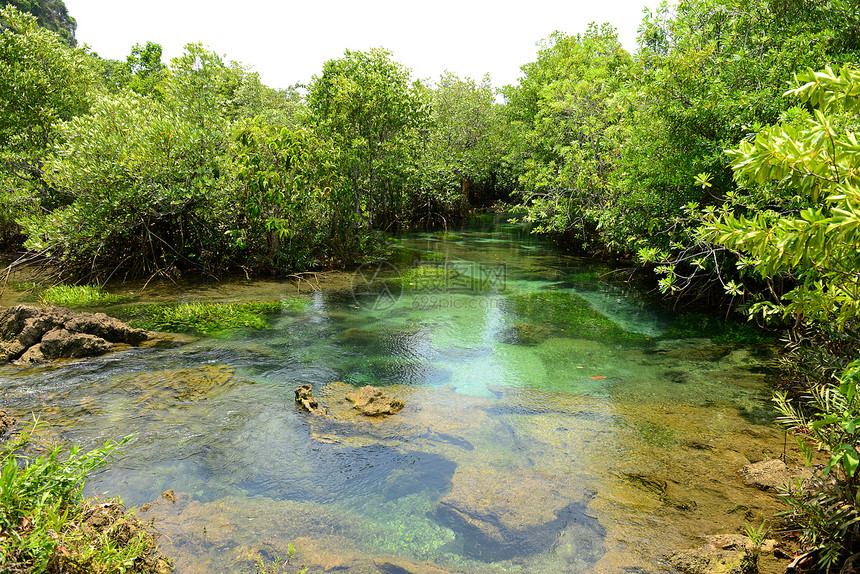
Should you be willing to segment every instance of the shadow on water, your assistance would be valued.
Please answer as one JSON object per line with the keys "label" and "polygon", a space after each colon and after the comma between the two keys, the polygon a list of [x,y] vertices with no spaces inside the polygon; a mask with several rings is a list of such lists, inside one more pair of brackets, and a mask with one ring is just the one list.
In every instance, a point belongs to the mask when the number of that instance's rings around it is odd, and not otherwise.
{"label": "shadow on water", "polygon": [[313,464],[310,474],[299,478],[287,479],[277,473],[247,479],[238,485],[252,496],[263,494],[274,499],[308,501],[326,503],[358,497],[379,497],[386,502],[417,494],[439,497],[451,487],[451,480],[456,469],[456,464],[436,454],[414,451],[402,452],[386,445],[376,444],[355,448],[315,441],[308,449],[307,453]]}

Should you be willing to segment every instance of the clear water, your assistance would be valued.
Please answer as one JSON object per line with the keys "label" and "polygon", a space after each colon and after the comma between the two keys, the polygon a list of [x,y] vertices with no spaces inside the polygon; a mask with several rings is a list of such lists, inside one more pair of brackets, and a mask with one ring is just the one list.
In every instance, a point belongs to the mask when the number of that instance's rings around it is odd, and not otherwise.
{"label": "clear water", "polygon": [[[269,329],[238,333],[229,339],[189,339],[169,347],[136,349],[55,367],[0,369],[0,406],[22,416],[32,412],[48,423],[45,438],[92,447],[131,434],[122,456],[88,482],[88,493],[110,492],[138,506],[173,488],[180,500],[156,508],[165,553],[175,557],[178,572],[251,572],[257,556],[270,561],[296,550],[291,563],[319,571],[370,572],[665,572],[665,554],[693,544],[703,534],[735,531],[773,511],[773,499],[744,485],[736,472],[743,464],[783,453],[783,439],[770,425],[769,391],[760,365],[767,359],[752,347],[716,345],[705,339],[667,340],[661,337],[671,318],[656,313],[641,294],[621,282],[598,279],[608,270],[593,262],[564,256],[515,225],[485,220],[445,238],[428,233],[404,236],[381,278],[416,266],[447,266],[460,274],[454,281],[419,284],[403,291],[367,281],[377,270],[333,279],[330,288],[310,295],[307,310],[274,315]],[[237,301],[295,295],[293,284],[259,281],[143,291],[143,299]],[[540,308],[540,300],[582,296],[597,313],[632,334],[622,340],[589,336]],[[343,398],[350,389],[367,384],[379,386],[408,404],[398,415],[382,420],[357,417]],[[296,410],[293,389],[308,382],[333,416],[320,418]],[[517,298],[532,294],[539,303],[527,318],[517,306]]]}

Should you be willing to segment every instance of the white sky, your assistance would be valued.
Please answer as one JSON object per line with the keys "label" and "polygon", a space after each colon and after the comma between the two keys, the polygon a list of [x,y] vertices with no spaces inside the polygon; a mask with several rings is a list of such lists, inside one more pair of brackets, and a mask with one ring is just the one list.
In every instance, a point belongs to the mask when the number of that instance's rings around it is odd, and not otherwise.
{"label": "white sky", "polygon": [[655,10],[660,0],[524,0],[438,0],[420,3],[407,0],[311,0],[297,1],[224,0],[64,0],[70,14],[78,23],[76,38],[103,57],[124,60],[134,43],[157,42],[164,47],[163,61],[179,55],[187,42],[200,42],[229,61],[234,60],[253,67],[267,85],[280,89],[298,82],[306,83],[321,71],[323,62],[341,56],[345,49],[364,50],[374,47],[388,48],[399,63],[412,70],[412,78],[436,80],[446,68],[461,77],[479,79],[489,72],[495,87],[515,83],[522,65],[534,60],[537,50],[536,43],[557,29],[571,35],[583,32],[591,21],[612,23],[617,29],[623,46],[632,53],[636,47],[636,34],[645,5]]}

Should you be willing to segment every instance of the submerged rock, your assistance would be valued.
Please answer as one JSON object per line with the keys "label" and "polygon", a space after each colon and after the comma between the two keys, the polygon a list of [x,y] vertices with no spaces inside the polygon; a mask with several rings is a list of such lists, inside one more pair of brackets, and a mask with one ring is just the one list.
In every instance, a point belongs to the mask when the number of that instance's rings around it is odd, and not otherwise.
{"label": "submerged rock", "polygon": [[530,323],[518,323],[513,328],[518,342],[525,345],[536,345],[543,342],[556,334],[555,329],[542,325],[538,325]]}
{"label": "submerged rock", "polygon": [[673,567],[687,574],[754,574],[757,570],[755,558],[745,550],[726,550],[708,547],[693,549],[677,552],[669,556],[668,561]]}
{"label": "submerged rock", "polygon": [[326,416],[327,413],[325,409],[319,406],[318,401],[314,398],[311,384],[305,384],[295,388],[295,399],[297,404],[306,411],[318,416]]}
{"label": "submerged rock", "polygon": [[668,557],[669,563],[682,572],[689,574],[753,574],[758,572],[758,554],[772,554],[777,545],[776,540],[766,540],[759,548],[755,548],[751,540],[745,536],[733,534],[722,534],[704,537],[707,542],[703,547],[676,552]]}
{"label": "submerged rock", "polygon": [[392,398],[388,396],[379,389],[373,386],[367,385],[352,393],[350,393],[346,396],[347,400],[353,403],[353,408],[367,416],[376,416],[391,415],[396,413],[403,409],[405,405],[401,400]]}
{"label": "submerged rock", "polygon": [[785,491],[796,480],[807,480],[811,475],[811,469],[790,469],[783,461],[776,459],[767,459],[745,466],[739,471],[747,484],[766,491],[778,492]]}
{"label": "submerged rock", "polygon": [[452,490],[439,501],[435,510],[436,517],[457,533],[463,544],[463,551],[467,555],[488,561],[504,560],[546,551],[556,543],[562,533],[575,528],[576,534],[568,537],[577,542],[579,558],[588,562],[596,562],[605,552],[603,541],[606,532],[596,519],[588,515],[582,493],[562,479],[539,471],[530,470],[504,474],[495,472],[470,469],[459,470],[454,474]]}
{"label": "submerged rock", "polygon": [[16,361],[27,364],[38,363],[63,358],[78,358],[103,354],[115,348],[116,344],[138,345],[148,338],[148,333],[141,329],[135,329],[116,319],[101,313],[75,313],[65,307],[41,307],[18,305],[5,310],[0,316],[0,362]]}

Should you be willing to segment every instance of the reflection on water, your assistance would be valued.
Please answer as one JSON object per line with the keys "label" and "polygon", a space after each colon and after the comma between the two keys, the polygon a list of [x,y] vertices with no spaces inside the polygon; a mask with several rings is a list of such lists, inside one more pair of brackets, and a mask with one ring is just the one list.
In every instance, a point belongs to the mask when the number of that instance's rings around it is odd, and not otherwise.
{"label": "reflection on water", "polygon": [[[716,531],[735,531],[774,509],[772,499],[743,485],[736,471],[748,462],[782,454],[782,439],[768,423],[769,392],[757,366],[765,360],[756,349],[691,340],[661,340],[668,319],[654,312],[632,288],[598,279],[608,270],[589,262],[561,255],[515,226],[486,222],[446,238],[428,232],[402,237],[395,261],[404,278],[395,304],[382,310],[366,303],[377,294],[373,285],[356,297],[345,288],[316,293],[306,311],[273,316],[270,329],[240,333],[230,340],[190,339],[171,348],[139,349],[57,367],[0,369],[0,406],[21,414],[35,412],[51,425],[52,438],[92,446],[133,433],[122,458],[90,481],[89,491],[119,493],[131,506],[151,501],[169,487],[181,495],[177,503],[156,511],[179,572],[231,572],[296,549],[296,560],[315,571],[388,572],[662,572],[665,553],[694,544],[697,536]],[[245,282],[159,294],[160,299],[273,299],[294,293],[295,287],[275,282]],[[369,383],[405,400],[407,408],[388,420],[356,419],[343,397],[350,389]],[[308,382],[333,415],[325,420],[296,411],[292,389]],[[434,269],[407,275],[413,264]]]}

